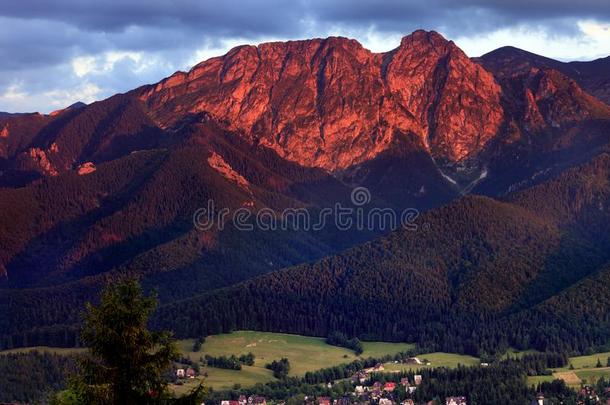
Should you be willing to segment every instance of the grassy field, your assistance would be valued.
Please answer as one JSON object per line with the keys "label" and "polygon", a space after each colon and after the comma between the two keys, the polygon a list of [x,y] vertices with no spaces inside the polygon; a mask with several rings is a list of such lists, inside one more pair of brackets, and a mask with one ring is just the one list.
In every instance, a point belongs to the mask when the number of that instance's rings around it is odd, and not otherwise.
{"label": "grassy field", "polygon": [[390,371],[415,370],[423,368],[445,367],[450,368],[456,368],[459,364],[467,366],[478,365],[480,364],[480,359],[471,356],[448,353],[437,352],[435,353],[431,353],[418,355],[417,358],[423,361],[425,359],[430,362],[430,365],[404,364],[388,363],[384,364],[385,370]]}
{"label": "grassy field", "polygon": [[[266,364],[284,357],[289,359],[291,366],[290,376],[303,376],[305,372],[350,362],[358,358],[353,351],[347,349],[326,344],[324,338],[318,338],[287,334],[247,331],[240,331],[229,334],[216,335],[207,337],[200,352],[192,353],[193,339],[179,341],[179,347],[183,355],[196,362],[204,355],[219,356],[225,356],[245,354],[252,352],[256,357],[254,367],[243,367],[241,371],[219,369],[210,367],[201,370],[207,371],[206,385],[217,389],[230,388],[236,383],[246,386],[267,382],[273,380],[272,372],[264,368]],[[404,343],[363,342],[364,353],[360,357],[378,357],[412,349],[415,345]],[[185,389],[183,385],[180,389]]]}
{"label": "grassy field", "polygon": [[34,351],[43,352],[54,353],[52,354],[68,355],[84,353],[86,349],[82,348],[64,348],[41,346],[37,346],[35,347],[31,347],[12,349],[0,351],[0,355],[4,354],[21,353],[25,353]]}
{"label": "grassy field", "polygon": [[[572,357],[569,359],[569,363],[574,367],[571,371],[569,365],[565,367],[553,370],[555,378],[563,379],[569,385],[573,387],[579,387],[581,383],[585,381],[590,384],[595,382],[601,377],[610,378],[610,367],[607,367],[608,356],[610,358],[610,352],[604,352],[591,355]],[[603,367],[597,369],[598,358]]]}
{"label": "grassy field", "polygon": [[608,359],[610,356],[610,352],[606,352],[602,353],[599,353],[591,355],[574,357],[570,357],[570,362],[574,367],[576,369],[591,368],[595,368],[598,361],[598,358],[604,368],[605,366],[606,368]]}
{"label": "grassy field", "polygon": [[180,349],[193,360],[197,360],[202,356],[208,355],[215,356],[225,356],[246,354],[252,352],[256,357],[254,366],[263,368],[267,363],[285,357],[289,359],[291,366],[291,375],[302,375],[307,371],[315,370],[324,367],[351,361],[356,358],[352,351],[342,348],[327,345],[323,339],[294,335],[245,331],[228,334],[216,335],[207,337],[201,351],[197,353],[192,353],[193,340],[180,341]]}
{"label": "grassy field", "polygon": [[203,382],[204,378],[202,377],[197,377],[197,378],[185,380],[183,384],[179,385],[170,384],[169,386],[175,395],[180,396],[190,393],[194,389],[201,383]]}
{"label": "grassy field", "polygon": [[[202,356],[208,354],[212,356],[245,354],[252,352],[256,357],[255,366],[263,367],[269,362],[285,357],[289,359],[291,366],[291,375],[302,375],[306,372],[353,361],[358,358],[351,350],[326,344],[324,338],[319,338],[277,333],[246,331],[241,331],[228,334],[208,336],[199,353],[192,353],[193,340],[180,341],[180,348],[182,352],[193,360],[197,360]],[[400,343],[366,342],[363,345],[364,351],[361,357],[378,357],[388,354],[393,354],[413,348],[412,344]]]}
{"label": "grassy field", "polygon": [[530,386],[537,386],[537,384],[544,382],[550,382],[558,378],[552,375],[548,375],[550,376],[528,376],[527,379],[527,385]]}
{"label": "grassy field", "polygon": [[241,370],[228,370],[213,368],[202,368],[203,372],[207,372],[208,376],[205,380],[205,384],[216,389],[227,389],[232,388],[235,384],[239,384],[244,387],[255,385],[257,383],[264,383],[274,380],[271,370],[256,366],[243,366]]}
{"label": "grassy field", "polygon": [[405,352],[411,349],[415,349],[415,344],[403,343],[370,342],[362,342],[363,347],[364,351],[361,357],[370,357],[379,358],[385,355],[389,354],[393,354],[401,352]]}
{"label": "grassy field", "polygon": [[526,350],[522,351],[514,349],[509,349],[502,357],[502,359],[513,358],[520,358],[526,355],[531,354],[536,354],[540,353],[539,351],[535,350]]}
{"label": "grassy field", "polygon": [[564,381],[569,386],[576,387],[580,385],[581,381],[581,380],[574,371],[562,371],[558,372],[554,372],[553,375],[556,379],[560,379]]}
{"label": "grassy field", "polygon": [[[202,367],[200,372],[207,373],[204,385],[218,389],[227,389],[238,383],[244,387],[273,380],[272,372],[264,367],[267,363],[285,357],[291,362],[291,376],[301,376],[306,372],[353,361],[358,358],[353,351],[343,348],[327,345],[322,338],[285,334],[248,331],[241,331],[232,333],[207,337],[200,352],[192,353],[193,339],[177,341],[182,354],[195,362],[207,354],[214,356],[254,353],[256,357],[255,366],[244,366],[241,371]],[[610,368],[607,363],[610,352],[583,356],[571,357],[569,363],[575,368],[570,371],[569,366],[553,370],[553,376],[544,376],[528,377],[528,384],[533,385],[543,381],[550,381],[556,378],[564,379],[571,387],[578,387],[581,382],[593,383],[601,377],[610,378]],[[476,357],[447,353],[429,353],[416,356],[421,360],[427,359],[431,366],[385,363],[385,370],[389,372],[427,367],[455,367],[459,364],[466,365],[478,365],[481,361]],[[406,351],[415,347],[410,343],[363,342],[364,353],[360,357],[380,357]],[[1,351],[0,355],[33,351],[47,352],[66,355],[81,353],[86,349],[80,348],[62,348],[39,346]],[[177,393],[186,393],[198,385],[199,379],[187,381],[184,385],[172,387]],[[519,357],[536,351],[525,351],[509,350],[505,356]],[[597,369],[598,358],[603,367]]]}
{"label": "grassy field", "polygon": [[603,367],[605,368],[589,369],[582,369],[575,372],[580,379],[585,380],[589,383],[593,383],[601,377],[603,377],[607,379],[610,378],[610,367]]}
{"label": "grassy field", "polygon": [[181,395],[185,394],[197,387],[200,381],[204,381],[205,387],[211,387],[217,390],[232,389],[236,383],[244,387],[251,386],[257,383],[265,383],[274,380],[271,370],[255,366],[243,366],[241,370],[230,370],[207,367],[201,367],[202,376],[207,372],[207,377],[203,377],[186,380],[184,385],[172,385],[172,388],[176,394]]}

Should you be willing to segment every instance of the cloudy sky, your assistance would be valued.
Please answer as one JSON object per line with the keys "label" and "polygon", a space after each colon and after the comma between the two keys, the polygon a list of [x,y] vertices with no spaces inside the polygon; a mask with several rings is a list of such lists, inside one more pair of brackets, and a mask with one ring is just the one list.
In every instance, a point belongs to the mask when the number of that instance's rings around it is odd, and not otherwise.
{"label": "cloudy sky", "polygon": [[397,46],[402,36],[420,28],[437,31],[456,42],[469,56],[477,56],[501,46],[510,45],[563,60],[589,60],[610,55],[610,0],[390,0],[256,0],[0,0],[0,111],[18,112],[31,111],[49,112],[78,101],[90,102],[145,84],[155,82],[177,70],[186,70],[199,61],[223,53],[237,44],[340,35],[355,38],[373,51],[387,51]]}

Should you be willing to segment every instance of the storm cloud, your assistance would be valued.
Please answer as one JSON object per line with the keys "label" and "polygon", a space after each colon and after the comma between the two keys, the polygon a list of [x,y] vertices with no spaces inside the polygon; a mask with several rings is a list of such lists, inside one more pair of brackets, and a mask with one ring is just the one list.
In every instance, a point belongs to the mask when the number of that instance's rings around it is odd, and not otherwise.
{"label": "storm cloud", "polygon": [[599,44],[610,43],[610,2],[601,0],[569,1],[559,0],[499,1],[469,0],[461,1],[439,0],[402,1],[344,0],[327,1],[319,0],[282,1],[276,0],[243,1],[147,0],[109,0],[92,2],[79,0],[7,0],[0,3],[0,110],[16,111],[35,110],[47,112],[79,100],[88,102],[158,80],[178,70],[185,70],[200,60],[221,53],[240,43],[257,43],[261,41],[342,35],[354,37],[375,51],[389,50],[397,45],[401,36],[420,28],[437,30],[464,48],[473,57],[503,45],[512,45],[535,51],[545,51],[551,57],[582,59],[606,56],[610,49]]}

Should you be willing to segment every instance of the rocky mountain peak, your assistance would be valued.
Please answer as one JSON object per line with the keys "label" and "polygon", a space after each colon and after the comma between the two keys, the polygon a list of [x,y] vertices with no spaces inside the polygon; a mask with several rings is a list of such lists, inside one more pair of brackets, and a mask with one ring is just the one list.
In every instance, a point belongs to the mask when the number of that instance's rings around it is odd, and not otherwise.
{"label": "rocky mountain peak", "polygon": [[449,46],[455,46],[452,41],[450,41],[445,38],[439,33],[435,31],[428,31],[419,29],[408,35],[402,37],[400,45],[400,48],[410,48],[426,46],[430,48],[439,49]]}
{"label": "rocky mountain peak", "polygon": [[414,132],[441,161],[458,161],[477,154],[498,129],[502,114],[500,103],[500,90],[492,75],[470,60],[459,48],[436,32],[417,31],[403,38],[396,50],[383,54],[373,53],[354,40],[341,37],[272,43],[234,48],[225,55],[202,62],[187,73],[180,72],[154,86],[145,89],[140,96],[157,122],[164,127],[171,126],[182,114],[206,111],[221,121],[225,121],[252,141],[270,147],[286,158],[308,166],[318,166],[332,171],[343,169],[373,158],[388,147],[394,137]]}

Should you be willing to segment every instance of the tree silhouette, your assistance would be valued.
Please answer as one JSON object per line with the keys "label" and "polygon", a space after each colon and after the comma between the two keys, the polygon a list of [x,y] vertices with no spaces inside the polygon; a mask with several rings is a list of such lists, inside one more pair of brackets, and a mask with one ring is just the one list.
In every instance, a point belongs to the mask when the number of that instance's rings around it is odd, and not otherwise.
{"label": "tree silhouette", "polygon": [[165,396],[167,392],[167,384],[162,374],[178,356],[178,350],[169,332],[152,332],[147,327],[148,318],[158,303],[155,296],[145,296],[137,281],[131,279],[108,286],[104,291],[99,305],[87,304],[81,338],[88,348],[89,354],[82,362],[83,380],[80,385],[91,401],[102,403],[125,404],[150,403]]}

